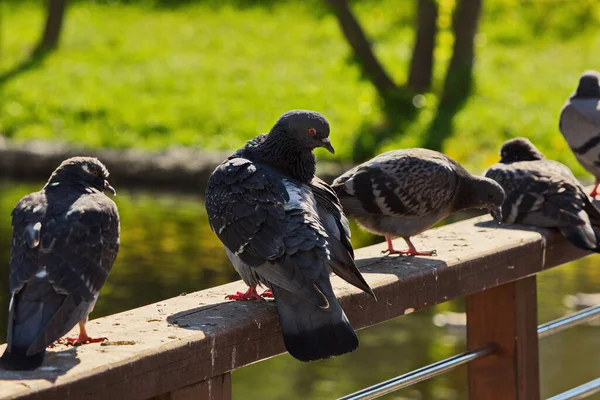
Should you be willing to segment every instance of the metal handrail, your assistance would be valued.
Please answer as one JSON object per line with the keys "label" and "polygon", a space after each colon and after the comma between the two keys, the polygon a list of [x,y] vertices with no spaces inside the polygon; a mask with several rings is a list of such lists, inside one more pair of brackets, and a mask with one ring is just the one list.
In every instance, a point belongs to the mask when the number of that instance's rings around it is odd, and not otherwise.
{"label": "metal handrail", "polygon": [[541,325],[538,328],[538,337],[543,338],[581,324],[595,318],[600,316],[600,305],[596,305],[585,309],[577,313],[571,314],[565,317],[557,319]]}
{"label": "metal handrail", "polygon": [[482,348],[465,352],[435,363],[418,369],[353,393],[340,398],[337,400],[344,400],[373,399],[409,386],[427,379],[437,376],[466,363],[476,359],[484,357],[491,354],[497,349],[491,344]]}
{"label": "metal handrail", "polygon": [[[340,398],[337,400],[365,400],[374,399],[444,373],[468,362],[492,354],[495,350],[493,344],[479,349],[468,351],[390,379],[358,391]],[[548,322],[537,327],[538,338],[543,338],[581,324],[600,316],[600,305],[587,308],[582,311]],[[580,399],[590,394],[600,391],[600,378],[566,392],[558,396],[570,394],[583,397],[556,397],[548,400]],[[576,390],[589,390],[583,392]]]}
{"label": "metal handrail", "polygon": [[552,397],[546,400],[571,400],[582,399],[596,393],[600,393],[600,378],[596,379],[574,388],[560,394]]}

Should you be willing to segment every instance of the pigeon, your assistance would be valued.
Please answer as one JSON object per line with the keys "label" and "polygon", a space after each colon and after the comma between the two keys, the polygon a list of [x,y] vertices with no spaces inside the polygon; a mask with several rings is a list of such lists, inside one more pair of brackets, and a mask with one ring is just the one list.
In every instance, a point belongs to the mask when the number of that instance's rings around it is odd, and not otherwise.
{"label": "pigeon", "polygon": [[565,237],[575,246],[582,249],[600,252],[599,237],[596,231],[600,224],[600,212],[592,203],[581,185],[573,175],[569,168],[558,162],[546,159],[542,153],[526,138],[514,138],[504,143],[500,149],[501,161],[488,169],[486,176],[496,181],[504,188],[507,197],[502,207],[502,218],[497,218],[500,222],[510,224],[523,224],[548,228],[558,228]]}
{"label": "pigeon", "polygon": [[578,86],[575,92],[567,101],[561,110],[559,126],[560,131],[577,159],[587,171],[595,176],[595,185],[590,195],[595,198],[599,193],[598,188],[600,184],[600,88],[599,84],[600,73],[593,71],[586,71],[581,75]]}
{"label": "pigeon", "polygon": [[76,345],[102,340],[89,337],[85,328],[88,315],[92,310],[102,287],[116,258],[119,247],[119,216],[116,205],[103,192],[117,193],[106,179],[109,173],[104,165],[96,158],[76,157],[64,160],[53,173],[42,190],[23,197],[17,204],[12,213],[13,237],[12,235],[9,282],[11,295],[10,299],[6,349],[0,360],[2,367],[11,370],[33,370],[42,364],[46,348],[69,331],[79,322],[79,338],[69,340]]}
{"label": "pigeon", "polygon": [[227,298],[239,300],[260,298],[256,290],[258,285],[269,288],[274,297],[286,349],[294,357],[302,361],[322,359],[350,352],[358,347],[358,339],[333,291],[330,281],[330,272],[334,272],[350,283],[373,296],[372,291],[355,264],[349,237],[350,230],[337,196],[325,182],[315,177],[316,160],[313,149],[321,147],[335,153],[329,138],[330,129],[327,120],[318,112],[303,110],[293,110],[282,115],[268,133],[254,138],[219,165],[210,176],[205,195],[205,204],[211,227],[225,247],[227,255],[242,279],[250,287],[246,293],[238,293]]}
{"label": "pigeon", "polygon": [[[473,176],[456,162],[439,152],[420,148],[387,151],[370,160],[351,169],[335,179],[332,185],[340,200],[346,214],[372,233],[385,236],[389,248],[383,253],[406,255],[435,255],[436,251],[418,251],[409,238],[426,230],[442,219],[460,210],[470,208],[488,208],[497,214],[504,199],[504,192],[498,184],[490,179]],[[409,247],[406,251],[393,249],[392,236],[402,237]]]}

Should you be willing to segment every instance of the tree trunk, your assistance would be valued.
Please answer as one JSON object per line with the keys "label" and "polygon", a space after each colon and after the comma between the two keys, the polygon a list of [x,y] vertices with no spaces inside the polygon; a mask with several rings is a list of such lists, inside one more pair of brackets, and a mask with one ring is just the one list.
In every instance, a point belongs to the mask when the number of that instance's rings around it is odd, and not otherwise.
{"label": "tree trunk", "polygon": [[454,13],[453,20],[453,27],[455,39],[453,47],[453,54],[446,75],[440,107],[449,107],[451,108],[460,107],[460,103],[464,102],[469,95],[472,87],[473,75],[475,37],[477,30],[479,18],[482,6],[482,0],[460,0]]}
{"label": "tree trunk", "polygon": [[47,15],[43,34],[38,43],[34,52],[37,53],[48,51],[54,49],[58,46],[61,31],[63,23],[66,5],[67,0],[47,0]]}
{"label": "tree trunk", "polygon": [[376,88],[381,98],[385,99],[389,97],[397,88],[393,81],[376,58],[366,37],[359,23],[353,14],[347,0],[327,0],[330,5],[334,10],[343,33],[346,39],[352,48],[355,55],[359,62],[364,73]]}
{"label": "tree trunk", "polygon": [[414,91],[421,92],[428,90],[431,85],[433,70],[433,64],[435,44],[435,39],[437,32],[437,26],[438,8],[436,0],[418,0],[417,9],[417,18],[416,37],[412,55],[407,86]]}

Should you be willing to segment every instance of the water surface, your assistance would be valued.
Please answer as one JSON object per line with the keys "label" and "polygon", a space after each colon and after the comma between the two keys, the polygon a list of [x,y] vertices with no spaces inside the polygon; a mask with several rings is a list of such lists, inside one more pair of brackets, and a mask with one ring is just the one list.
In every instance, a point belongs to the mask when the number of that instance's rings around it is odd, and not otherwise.
{"label": "water surface", "polygon": [[[227,259],[219,241],[210,230],[200,196],[142,192],[129,192],[117,187],[119,194],[115,199],[121,214],[121,250],[110,276],[103,289],[91,319],[133,308],[188,292],[195,291],[239,279]],[[233,398],[282,399],[331,399],[452,355],[465,349],[465,332],[460,327],[452,330],[435,326],[432,322],[433,315],[442,311],[463,311],[463,301],[457,300],[424,310],[360,331],[361,346],[356,352],[329,360],[302,364],[286,354],[233,372]],[[542,396],[547,397],[600,376],[600,327],[584,325],[543,340],[541,346]],[[600,292],[599,256],[592,256],[540,274],[538,279],[539,321],[544,322],[570,312],[563,304],[564,295],[580,292]],[[0,288],[0,334],[0,342],[4,339],[8,302],[8,263],[11,232],[10,212],[20,197],[40,188],[42,184],[19,184],[12,182],[0,182]],[[454,400],[466,398],[466,368],[462,367],[436,379],[430,380],[386,397],[392,399]],[[353,236],[354,246],[359,247],[381,240],[355,229]]]}

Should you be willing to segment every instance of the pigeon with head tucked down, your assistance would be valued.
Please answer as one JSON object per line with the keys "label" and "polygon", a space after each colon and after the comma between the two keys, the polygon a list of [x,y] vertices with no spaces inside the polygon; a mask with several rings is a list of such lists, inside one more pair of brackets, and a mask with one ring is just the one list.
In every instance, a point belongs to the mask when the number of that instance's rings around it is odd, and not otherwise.
{"label": "pigeon with head tucked down", "polygon": [[75,157],[66,160],[55,170],[42,190],[28,195],[21,199],[12,212],[13,231],[10,264],[10,287],[11,295],[7,335],[7,347],[0,362],[5,369],[22,370],[36,369],[43,361],[46,347],[65,334],[79,323],[80,335],[71,342],[78,344],[99,341],[88,336],[85,327],[88,315],[93,308],[103,285],[116,258],[119,246],[119,216],[115,203],[104,195],[103,191],[115,192],[106,179],[109,173],[104,165],[95,158]]}
{"label": "pigeon with head tucked down", "polygon": [[247,292],[229,296],[237,300],[260,298],[256,290],[259,284],[269,288],[274,296],[286,348],[292,356],[303,361],[315,360],[346,353],[358,348],[358,340],[333,291],[329,276],[331,271],[371,295],[372,291],[355,265],[349,238],[348,224],[336,195],[326,183],[315,177],[316,162],[313,150],[320,146],[334,153],[329,137],[329,124],[323,116],[313,111],[296,110],[282,114],[268,134],[257,136],[218,166],[210,177],[205,196],[206,207],[211,227],[225,246],[227,254],[233,265],[249,288]]}
{"label": "pigeon with head tucked down", "polygon": [[575,156],[585,169],[595,176],[596,183],[590,195],[595,198],[598,194],[600,183],[600,74],[596,71],[586,71],[581,75],[578,86],[575,92],[567,101],[561,110],[559,128]]}
{"label": "pigeon with head tucked down", "polygon": [[[345,213],[370,232],[386,236],[389,254],[416,255],[434,255],[435,251],[418,251],[409,238],[426,230],[442,219],[460,210],[470,208],[488,208],[498,213],[504,197],[504,192],[498,184],[490,179],[473,176],[456,162],[441,153],[426,149],[415,148],[391,151],[379,155],[368,161],[353,168],[334,180],[332,186],[340,200]],[[391,238],[395,236],[403,238],[410,248],[406,251],[401,251],[394,249]]]}
{"label": "pigeon with head tucked down", "polygon": [[501,161],[488,169],[486,176],[497,181],[504,188],[507,197],[503,205],[501,222],[511,224],[525,224],[539,227],[556,228],[573,244],[581,249],[600,252],[598,229],[600,225],[600,211],[594,206],[569,168],[558,162],[546,159],[540,151],[526,138],[515,138],[504,143],[500,151]]}

